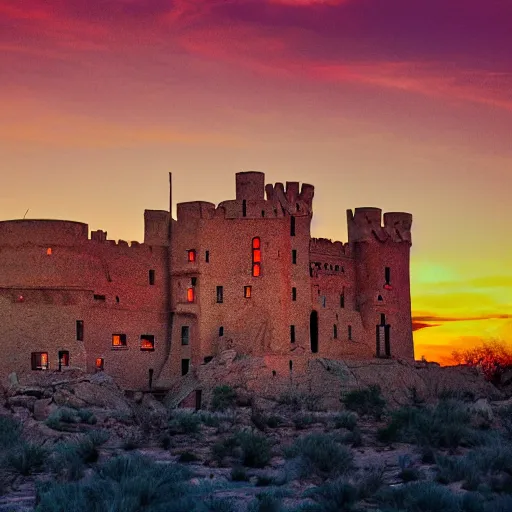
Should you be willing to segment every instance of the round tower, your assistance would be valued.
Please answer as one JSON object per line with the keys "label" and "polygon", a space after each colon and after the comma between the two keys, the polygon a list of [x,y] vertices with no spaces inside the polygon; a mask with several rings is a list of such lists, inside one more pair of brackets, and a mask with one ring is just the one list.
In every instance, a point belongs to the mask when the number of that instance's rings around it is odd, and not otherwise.
{"label": "round tower", "polygon": [[393,357],[407,359],[414,359],[412,328],[410,288],[410,258],[412,215],[408,213],[396,212],[385,213],[382,226],[382,211],[378,208],[356,208],[354,213],[347,209],[348,235],[351,252],[355,260],[356,274],[356,305],[361,315],[363,324],[369,336],[373,337],[375,345],[375,353],[377,357]]}

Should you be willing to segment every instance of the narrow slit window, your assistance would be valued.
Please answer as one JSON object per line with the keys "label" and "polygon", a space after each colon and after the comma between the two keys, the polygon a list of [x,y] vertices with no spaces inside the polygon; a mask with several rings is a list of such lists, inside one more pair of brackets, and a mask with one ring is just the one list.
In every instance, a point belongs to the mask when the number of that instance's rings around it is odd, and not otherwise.
{"label": "narrow slit window", "polygon": [[144,334],[146,335],[141,335],[141,339],[140,350],[143,351],[154,351],[155,349],[155,339],[154,335]]}
{"label": "narrow slit window", "polygon": [[246,217],[247,211],[247,204],[246,200],[243,200],[242,203],[242,213],[243,217]]}
{"label": "narrow slit window", "polygon": [[252,276],[257,277],[261,276],[261,258],[262,260],[261,251],[261,241],[259,237],[255,237],[252,241]]}
{"label": "narrow slit window", "polygon": [[182,346],[186,346],[189,345],[190,327],[188,326],[182,326],[181,329],[181,344]]}
{"label": "narrow slit window", "polygon": [[116,348],[121,347],[127,347],[127,338],[126,334],[113,334],[112,337],[112,347]]}
{"label": "narrow slit window", "polygon": [[219,337],[225,336],[224,335],[224,328],[225,327],[221,326],[219,328],[218,334],[219,332]]}
{"label": "narrow slit window", "polygon": [[191,287],[187,289],[187,302],[189,303],[193,303],[195,300],[195,292],[193,287]]}
{"label": "narrow slit window", "polygon": [[296,232],[296,220],[294,216],[291,216],[290,219],[290,234],[291,236],[295,236]]}
{"label": "narrow slit window", "polygon": [[244,298],[251,298],[252,296],[252,286],[244,286]]}
{"label": "narrow slit window", "polygon": [[386,325],[386,318],[385,314],[381,313],[380,316],[380,325]]}
{"label": "narrow slit window", "polygon": [[292,264],[296,264],[297,262],[297,250],[293,249],[292,252]]}
{"label": "narrow slit window", "polygon": [[390,283],[390,267],[385,267],[385,284],[389,285]]}
{"label": "narrow slit window", "polygon": [[188,262],[192,263],[196,262],[196,251],[195,249],[191,249],[187,251],[188,257]]}
{"label": "narrow slit window", "polygon": [[206,251],[205,252],[205,262],[208,263],[209,263],[209,258],[210,254],[208,250]]}
{"label": "narrow slit window", "polygon": [[223,303],[223,286],[218,286],[217,285],[216,290],[217,303]]}
{"label": "narrow slit window", "polygon": [[350,324],[348,327],[348,340],[352,340],[352,327]]}
{"label": "narrow slit window", "polygon": [[76,320],[76,340],[79,341],[84,341],[84,321],[82,320]]}
{"label": "narrow slit window", "polygon": [[341,294],[340,295],[340,308],[345,308],[345,290],[343,289]]}
{"label": "narrow slit window", "polygon": [[296,338],[295,335],[295,325],[290,325],[290,341],[291,343],[295,343]]}
{"label": "narrow slit window", "polygon": [[155,285],[155,270],[151,269],[150,271],[149,269],[149,285]]}
{"label": "narrow slit window", "polygon": [[338,338],[338,333],[337,326],[335,323],[333,326],[333,338],[336,339]]}
{"label": "narrow slit window", "polygon": [[297,291],[296,287],[292,287],[292,301],[296,301],[297,299]]}
{"label": "narrow slit window", "polygon": [[101,301],[103,302],[106,301],[106,297],[105,295],[95,294],[93,296],[94,300]]}

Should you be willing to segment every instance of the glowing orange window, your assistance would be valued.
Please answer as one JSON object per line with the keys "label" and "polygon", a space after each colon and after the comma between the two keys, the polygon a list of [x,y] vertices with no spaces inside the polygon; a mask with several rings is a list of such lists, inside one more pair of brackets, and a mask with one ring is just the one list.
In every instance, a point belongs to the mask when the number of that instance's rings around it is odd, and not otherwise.
{"label": "glowing orange window", "polygon": [[194,288],[188,288],[187,291],[187,302],[192,303],[194,302],[195,298],[195,293]]}
{"label": "glowing orange window", "polygon": [[252,287],[250,286],[244,286],[244,298],[251,298],[252,294]]}
{"label": "glowing orange window", "polygon": [[188,262],[195,262],[196,260],[196,251],[192,249],[193,250],[188,250]]}
{"label": "glowing orange window", "polygon": [[103,370],[104,368],[104,359],[102,358],[97,358],[96,361],[96,369],[99,370]]}
{"label": "glowing orange window", "polygon": [[41,367],[47,367],[48,363],[48,353],[41,353],[40,359],[40,363]]}
{"label": "glowing orange window", "polygon": [[259,237],[255,237],[252,241],[252,275],[256,277],[261,276],[261,263],[262,259],[261,250],[261,242]]}
{"label": "glowing orange window", "polygon": [[52,248],[47,248],[46,253],[48,255],[52,255]]}
{"label": "glowing orange window", "polygon": [[126,335],[127,334],[113,334],[112,337],[112,346],[115,347],[123,347],[127,346]]}
{"label": "glowing orange window", "polygon": [[154,335],[141,335],[141,344],[140,348],[141,350],[152,351],[155,349],[155,342]]}

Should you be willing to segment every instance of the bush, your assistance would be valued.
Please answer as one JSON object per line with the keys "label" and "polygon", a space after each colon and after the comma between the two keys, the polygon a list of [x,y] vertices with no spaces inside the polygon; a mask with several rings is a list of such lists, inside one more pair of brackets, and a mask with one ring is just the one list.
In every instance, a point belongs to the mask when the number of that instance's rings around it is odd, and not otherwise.
{"label": "bush", "polygon": [[385,408],[386,403],[381,394],[381,388],[377,385],[372,385],[365,389],[354,390],[346,394],[342,401],[348,409],[356,412],[361,415],[370,415],[374,416],[376,420],[380,420]]}
{"label": "bush", "polygon": [[65,425],[73,425],[81,423],[85,423],[91,425],[96,424],[97,420],[93,413],[86,409],[73,409],[66,407],[62,407],[52,412],[44,423],[49,427],[55,430],[69,430],[71,429]]}
{"label": "bush", "polygon": [[298,414],[293,418],[293,422],[297,430],[302,430],[318,422],[317,421],[317,420],[313,415],[309,414]]}
{"label": "bush", "polygon": [[377,493],[376,498],[380,504],[388,507],[392,507],[398,510],[408,510],[416,512],[460,512],[461,499],[447,489],[437,484],[429,482],[419,482],[406,485],[399,488],[386,488]]}
{"label": "bush", "polygon": [[182,463],[195,462],[199,460],[199,458],[193,453],[189,451],[186,451],[181,453],[178,459],[178,462]]}
{"label": "bush", "polygon": [[359,480],[358,486],[358,494],[360,499],[364,499],[369,498],[375,494],[383,485],[384,475],[384,469],[381,467],[373,467],[364,473]]}
{"label": "bush", "polygon": [[231,480],[234,481],[249,481],[249,476],[248,478],[247,472],[245,468],[240,466],[236,466],[232,468],[231,473]]}
{"label": "bush", "polygon": [[334,422],[335,428],[344,428],[352,431],[357,425],[357,417],[354,413],[348,412],[342,412],[334,417]]}
{"label": "bush", "polygon": [[304,410],[311,411],[318,411],[322,410],[321,402],[322,404],[321,396],[308,393],[300,392],[296,390],[288,390],[281,394],[277,401],[279,404],[291,406],[296,411]]}
{"label": "bush", "polygon": [[22,475],[27,476],[39,471],[43,468],[47,455],[47,451],[40,446],[23,442],[7,453],[6,460],[7,466]]}
{"label": "bush", "polygon": [[313,434],[297,439],[293,445],[285,450],[285,457],[292,458],[298,457],[302,463],[302,476],[307,475],[309,471],[323,477],[331,477],[341,475],[353,468],[353,454],[349,449],[336,443],[331,436],[324,434]]}
{"label": "bush", "polygon": [[238,458],[243,465],[256,468],[261,468],[267,465],[271,458],[271,454],[270,445],[266,437],[252,432],[240,432],[227,438],[221,442],[215,443],[212,448],[212,453],[215,459],[220,463],[228,456]]}
{"label": "bush", "polygon": [[259,493],[256,497],[249,505],[248,512],[280,512],[284,509],[282,509],[281,499],[269,493]]}
{"label": "bush", "polygon": [[21,435],[22,429],[21,422],[9,416],[0,416],[0,448],[9,448],[18,443]]}
{"label": "bush", "polygon": [[470,425],[470,415],[466,408],[458,401],[449,400],[439,402],[438,406],[421,409],[410,407],[404,407],[392,413],[390,424],[377,432],[378,441],[389,442],[397,441],[413,443],[423,447],[444,448],[453,450],[460,446],[471,446],[484,443],[488,440],[483,435],[479,435]]}
{"label": "bush", "polygon": [[169,427],[172,433],[179,433],[184,434],[199,433],[201,426],[201,417],[195,413],[184,411],[175,412],[169,422]]}
{"label": "bush", "polygon": [[315,500],[322,512],[348,512],[353,510],[354,506],[358,499],[358,489],[344,480],[337,480],[323,485],[314,489],[307,494]]}
{"label": "bush", "polygon": [[236,398],[237,396],[235,390],[231,386],[225,385],[214,387],[212,397],[211,408],[215,411],[223,411],[234,406],[236,402]]}

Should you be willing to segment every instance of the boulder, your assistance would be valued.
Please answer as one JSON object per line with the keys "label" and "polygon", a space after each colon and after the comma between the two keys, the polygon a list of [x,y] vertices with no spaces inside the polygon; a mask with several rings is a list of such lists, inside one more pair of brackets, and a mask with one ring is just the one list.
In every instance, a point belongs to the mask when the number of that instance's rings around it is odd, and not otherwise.
{"label": "boulder", "polygon": [[91,382],[80,382],[74,387],[75,397],[81,400],[87,405],[105,408],[122,412],[131,413],[131,408],[127,401],[118,388],[109,386],[97,385]]}
{"label": "boulder", "polygon": [[14,387],[19,385],[19,381],[16,373],[14,372],[13,372],[8,375],[8,379],[9,387]]}
{"label": "boulder", "polygon": [[39,421],[43,421],[47,419],[50,414],[50,410],[51,398],[46,399],[39,399],[34,402],[33,409],[33,415],[35,420]]}
{"label": "boulder", "polygon": [[151,413],[161,415],[167,418],[168,414],[168,410],[162,403],[158,401],[150,394],[146,393],[147,394],[143,394],[143,399],[142,397],[141,403],[142,407],[146,409]]}
{"label": "boulder", "polygon": [[10,389],[8,394],[11,396],[23,395],[36,397],[38,399],[43,397],[46,391],[44,388],[35,386],[17,386]]}
{"label": "boulder", "polygon": [[76,409],[86,407],[87,403],[69,391],[65,389],[58,389],[53,395],[53,401],[57,406],[76,408]]}
{"label": "boulder", "polygon": [[31,411],[33,411],[34,404],[38,398],[32,396],[18,395],[7,398],[7,402],[8,406],[13,407],[22,407]]}
{"label": "boulder", "polygon": [[481,416],[485,419],[489,421],[493,421],[494,417],[493,411],[491,406],[488,400],[484,398],[480,398],[474,403],[470,406],[470,410],[475,413]]}

